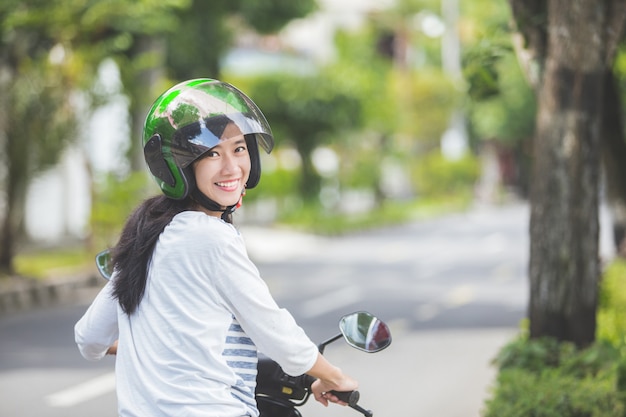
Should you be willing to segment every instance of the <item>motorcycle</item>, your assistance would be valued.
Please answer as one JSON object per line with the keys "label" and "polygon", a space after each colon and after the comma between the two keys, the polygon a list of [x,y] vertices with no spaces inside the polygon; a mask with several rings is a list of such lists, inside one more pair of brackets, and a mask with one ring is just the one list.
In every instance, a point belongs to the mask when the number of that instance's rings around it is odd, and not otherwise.
{"label": "motorcycle", "polygon": [[[303,417],[298,408],[304,405],[312,394],[311,387],[316,378],[306,374],[295,377],[285,374],[279,364],[267,357],[259,353],[257,372],[257,384],[255,397],[261,417]],[[318,345],[319,352],[323,354],[328,345],[342,338],[352,347],[358,350],[370,353],[378,352],[388,347],[391,343],[391,336],[389,328],[384,322],[368,312],[362,311],[343,316],[339,322],[339,333]],[[342,392],[330,391],[350,407],[367,417],[373,417],[373,411],[365,409],[358,404],[360,397],[359,391]],[[112,272],[112,266],[109,251],[105,250],[96,256],[96,264],[101,275],[106,279],[110,279]]]}

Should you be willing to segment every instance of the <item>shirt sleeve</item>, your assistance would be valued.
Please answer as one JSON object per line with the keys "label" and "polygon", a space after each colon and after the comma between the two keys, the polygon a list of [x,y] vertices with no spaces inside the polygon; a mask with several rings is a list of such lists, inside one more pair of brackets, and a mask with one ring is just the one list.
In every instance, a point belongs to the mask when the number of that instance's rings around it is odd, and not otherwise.
{"label": "shirt sleeve", "polygon": [[117,314],[118,304],[112,293],[113,289],[113,282],[109,281],[98,294],[86,312],[76,324],[74,328],[75,340],[81,354],[85,359],[93,361],[99,360],[106,355],[108,348],[117,340],[119,335],[118,326],[118,318]]}
{"label": "shirt sleeve", "polygon": [[243,240],[239,237],[232,240],[229,245],[224,246],[219,258],[217,285],[225,301],[246,333],[263,353],[278,363],[287,374],[294,376],[304,374],[312,368],[318,356],[318,348],[309,338],[288,311],[278,306],[256,267],[248,257]]}

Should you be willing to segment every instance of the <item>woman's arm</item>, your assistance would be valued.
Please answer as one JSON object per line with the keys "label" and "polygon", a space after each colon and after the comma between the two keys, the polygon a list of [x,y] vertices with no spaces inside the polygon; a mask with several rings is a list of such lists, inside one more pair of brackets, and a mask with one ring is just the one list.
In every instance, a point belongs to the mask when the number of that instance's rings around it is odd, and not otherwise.
{"label": "woman's arm", "polygon": [[86,359],[96,361],[107,355],[114,344],[116,349],[116,341],[119,334],[117,316],[117,301],[112,294],[113,284],[110,280],[96,297],[84,315],[75,325],[75,340],[82,355]]}
{"label": "woman's arm", "polygon": [[358,389],[358,383],[350,377],[344,374],[341,369],[333,365],[322,355],[318,354],[317,360],[312,368],[306,373],[312,376],[318,378],[312,385],[312,389],[315,399],[327,407],[329,401],[346,405],[341,401],[335,396],[330,393],[330,391],[352,391]]}

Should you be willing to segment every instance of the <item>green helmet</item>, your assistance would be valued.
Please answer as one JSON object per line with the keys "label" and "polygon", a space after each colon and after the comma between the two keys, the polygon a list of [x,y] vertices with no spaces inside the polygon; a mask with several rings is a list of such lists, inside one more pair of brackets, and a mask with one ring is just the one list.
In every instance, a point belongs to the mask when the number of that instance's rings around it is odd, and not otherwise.
{"label": "green helmet", "polygon": [[[242,92],[230,84],[212,79],[195,79],[182,82],[169,89],[156,100],[149,111],[145,121],[143,132],[143,143],[145,159],[151,173],[166,196],[175,199],[185,199],[195,187],[195,181],[191,165],[196,160],[220,142],[230,138],[225,132],[235,131],[244,135],[248,147],[251,160],[251,171],[245,187],[252,188],[258,184],[261,171],[258,145],[270,154],[274,144],[274,140],[269,124],[256,104]],[[232,122],[238,129],[224,129]]]}

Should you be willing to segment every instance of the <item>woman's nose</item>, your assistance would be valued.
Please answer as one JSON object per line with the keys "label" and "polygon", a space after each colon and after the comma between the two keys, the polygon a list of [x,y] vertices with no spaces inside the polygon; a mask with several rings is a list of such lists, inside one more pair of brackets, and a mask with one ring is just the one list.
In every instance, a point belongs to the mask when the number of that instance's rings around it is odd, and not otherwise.
{"label": "woman's nose", "polygon": [[226,154],[223,158],[223,163],[222,168],[223,172],[227,173],[231,173],[236,172],[240,169],[236,156]]}

